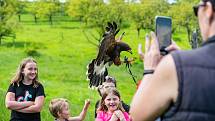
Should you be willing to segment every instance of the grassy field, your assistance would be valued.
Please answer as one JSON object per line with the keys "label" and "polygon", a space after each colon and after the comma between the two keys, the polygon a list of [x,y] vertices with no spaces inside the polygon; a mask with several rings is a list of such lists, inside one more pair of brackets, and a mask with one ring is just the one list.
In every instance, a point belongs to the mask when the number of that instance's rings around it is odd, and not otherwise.
{"label": "grassy field", "polygon": [[[94,121],[94,109],[95,103],[99,98],[97,91],[89,89],[85,74],[87,65],[91,59],[95,58],[97,53],[97,48],[86,39],[82,31],[82,26],[80,22],[74,22],[67,21],[63,22],[57,21],[52,26],[47,22],[42,21],[36,24],[33,21],[33,17],[29,16],[22,16],[23,22],[20,23],[21,27],[17,30],[16,35],[15,44],[12,43],[13,41],[10,37],[2,41],[2,45],[0,47],[0,121],[8,121],[10,116],[10,111],[4,107],[4,102],[5,94],[11,79],[22,59],[28,56],[27,53],[33,51],[36,56],[34,57],[38,62],[40,79],[45,88],[46,96],[45,105],[41,113],[43,121],[49,121],[53,119],[48,110],[49,101],[54,98],[59,97],[67,98],[70,102],[71,107],[71,112],[73,116],[78,115],[82,109],[85,99],[91,99],[91,104],[85,120],[90,121]],[[131,77],[125,67],[125,65],[118,67],[113,66],[109,68],[109,73],[116,78],[119,90],[124,101],[129,104],[136,90],[136,87]],[[131,26],[131,28],[121,29],[120,34],[125,31],[127,35],[123,38],[133,49],[133,55],[122,53],[122,58],[125,56],[138,58],[137,54],[137,47],[138,43],[144,44],[144,39],[145,31],[141,30],[141,37],[137,37],[135,29]],[[137,59],[132,66],[132,72],[136,75],[138,80],[142,78],[143,66],[141,61]],[[173,37],[180,46],[184,49],[189,48],[188,42],[183,38],[187,38],[184,33],[179,33],[173,36]],[[91,28],[86,30],[86,32],[90,32],[96,34],[95,30]],[[92,41],[97,41],[92,39]]]}

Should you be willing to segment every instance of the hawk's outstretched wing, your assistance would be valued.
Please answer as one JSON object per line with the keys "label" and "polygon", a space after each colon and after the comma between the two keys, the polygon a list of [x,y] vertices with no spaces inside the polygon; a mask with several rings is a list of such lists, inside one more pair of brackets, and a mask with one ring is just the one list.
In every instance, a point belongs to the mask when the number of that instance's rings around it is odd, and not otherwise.
{"label": "hawk's outstretched wing", "polygon": [[117,44],[116,43],[115,37],[116,35],[119,31],[118,27],[117,29],[117,25],[114,21],[112,25],[109,21],[108,24],[107,28],[106,26],[106,31],[103,35],[103,37],[100,44],[99,49],[99,50],[96,60],[97,60],[97,64],[101,64],[104,60],[106,64],[107,61],[109,61],[109,56],[108,58],[107,51],[111,48],[115,48],[113,47]]}

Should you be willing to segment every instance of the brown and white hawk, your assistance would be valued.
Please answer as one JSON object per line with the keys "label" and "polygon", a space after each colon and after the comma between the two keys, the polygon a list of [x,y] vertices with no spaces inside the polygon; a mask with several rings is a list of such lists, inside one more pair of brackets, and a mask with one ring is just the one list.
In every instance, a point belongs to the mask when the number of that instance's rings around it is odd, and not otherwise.
{"label": "brown and white hawk", "polygon": [[112,65],[113,63],[118,66],[121,65],[120,55],[121,51],[127,51],[131,53],[131,47],[127,44],[121,41],[121,38],[117,40],[115,38],[120,29],[117,28],[117,24],[114,22],[112,23],[108,22],[108,25],[101,41],[100,42],[99,51],[97,57],[90,62],[92,63],[89,63],[87,73],[87,80],[89,80],[89,86],[90,88],[94,87],[98,87],[100,85],[104,82],[105,78],[108,74],[108,72],[107,67]]}

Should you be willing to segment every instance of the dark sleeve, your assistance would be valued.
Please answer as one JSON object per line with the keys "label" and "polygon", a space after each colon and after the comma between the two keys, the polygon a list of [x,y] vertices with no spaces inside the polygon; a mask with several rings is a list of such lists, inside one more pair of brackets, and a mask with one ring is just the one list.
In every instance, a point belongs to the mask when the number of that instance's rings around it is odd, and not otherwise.
{"label": "dark sleeve", "polygon": [[9,88],[8,88],[7,92],[11,92],[15,93],[16,91],[16,84],[10,84]]}
{"label": "dark sleeve", "polygon": [[130,106],[126,104],[122,101],[121,100],[122,104],[122,105],[126,112],[129,113],[130,107]]}
{"label": "dark sleeve", "polygon": [[97,108],[98,110],[100,100],[99,99],[96,103],[95,108],[95,119],[97,116]]}
{"label": "dark sleeve", "polygon": [[45,94],[44,89],[42,85],[43,84],[39,84],[39,86],[37,88],[36,97],[40,96],[44,96],[45,98]]}

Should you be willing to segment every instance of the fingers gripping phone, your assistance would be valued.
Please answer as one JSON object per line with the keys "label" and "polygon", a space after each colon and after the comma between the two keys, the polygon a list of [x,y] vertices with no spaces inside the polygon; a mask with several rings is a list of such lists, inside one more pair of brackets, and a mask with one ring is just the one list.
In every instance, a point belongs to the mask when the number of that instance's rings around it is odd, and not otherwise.
{"label": "fingers gripping phone", "polygon": [[156,20],[155,18],[156,24],[156,35],[158,39],[160,51],[161,53],[161,55],[164,55],[169,54],[167,53],[169,52],[164,49],[169,46],[171,43],[171,39],[172,23],[172,19],[170,17],[160,16],[156,16]]}

